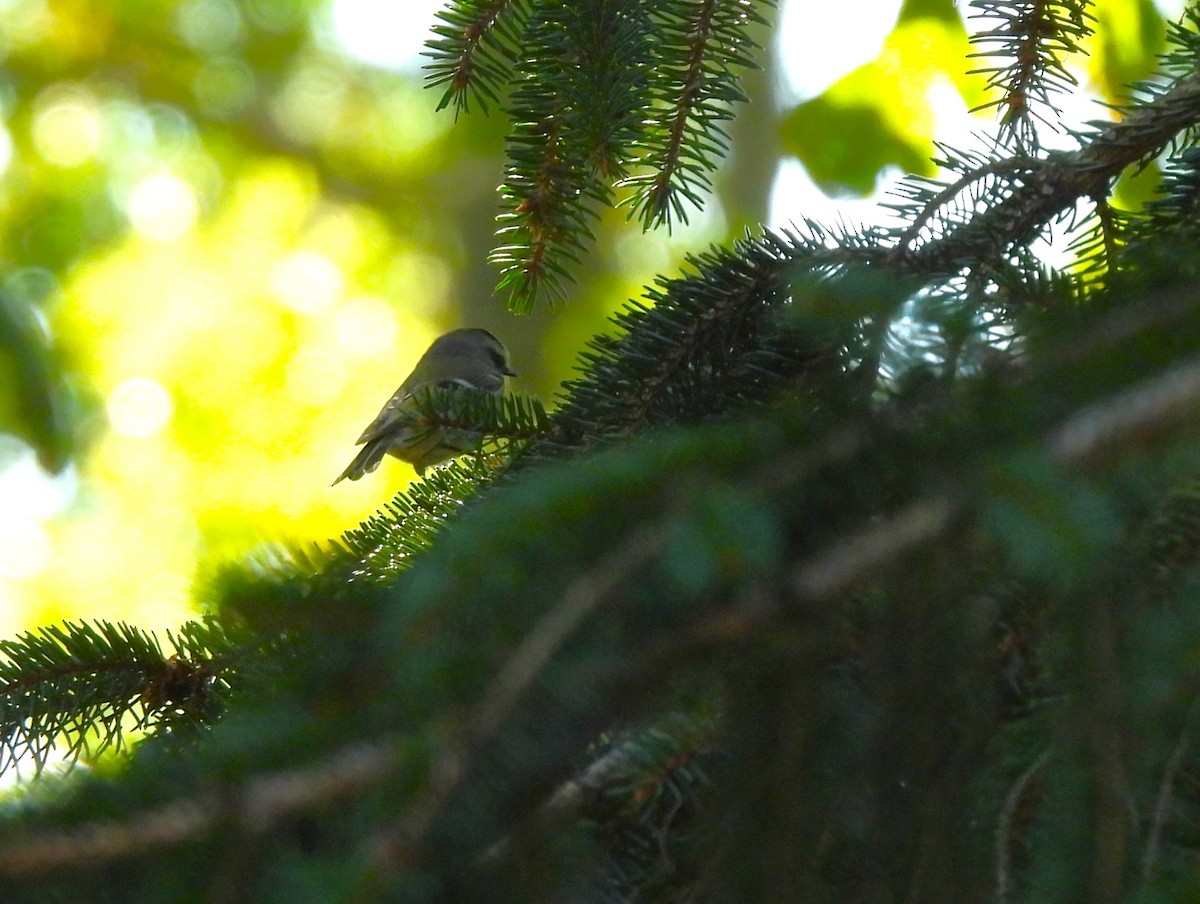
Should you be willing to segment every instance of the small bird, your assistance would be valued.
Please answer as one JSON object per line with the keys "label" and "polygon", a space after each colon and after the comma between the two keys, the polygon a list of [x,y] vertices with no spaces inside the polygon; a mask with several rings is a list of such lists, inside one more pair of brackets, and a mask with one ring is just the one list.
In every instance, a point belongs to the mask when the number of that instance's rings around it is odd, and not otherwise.
{"label": "small bird", "polygon": [[423,429],[413,424],[410,416],[417,411],[412,395],[422,388],[434,386],[443,388],[462,387],[500,394],[504,391],[506,377],[516,375],[509,365],[507,348],[487,330],[476,328],[455,329],[437,338],[422,356],[412,371],[356,442],[363,448],[333,485],[347,478],[353,481],[376,469],[386,453],[413,464],[419,476],[428,467],[470,450],[474,446],[473,438],[455,442],[455,437],[440,429]]}

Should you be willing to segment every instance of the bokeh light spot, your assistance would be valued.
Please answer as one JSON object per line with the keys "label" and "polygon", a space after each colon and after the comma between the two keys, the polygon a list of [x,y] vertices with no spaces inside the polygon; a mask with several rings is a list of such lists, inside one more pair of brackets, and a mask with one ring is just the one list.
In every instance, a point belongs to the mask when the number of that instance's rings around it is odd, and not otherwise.
{"label": "bokeh light spot", "polygon": [[345,367],[341,357],[324,350],[303,350],[293,358],[287,368],[286,386],[289,394],[300,404],[316,407],[322,407],[336,400],[344,390],[346,378]]}
{"label": "bokeh light spot", "polygon": [[332,35],[337,44],[349,54],[365,62],[388,68],[417,68],[421,60],[420,54],[436,20],[435,16],[442,0],[412,0],[382,4],[372,0],[334,0],[330,9]]}
{"label": "bokeh light spot", "polygon": [[51,552],[50,538],[41,523],[31,518],[18,515],[0,518],[0,577],[19,579],[33,577],[42,571],[49,563]]}
{"label": "bokeh light spot", "polygon": [[339,112],[346,92],[345,77],[331,66],[314,62],[296,69],[275,97],[273,111],[279,125],[290,138],[303,142],[320,142],[339,121]]}
{"label": "bokeh light spot", "polygon": [[285,306],[298,313],[309,315],[318,314],[328,309],[340,299],[344,286],[343,276],[338,266],[324,255],[309,251],[297,251],[280,259],[272,269],[271,282],[274,293]]}
{"label": "bokeh light spot", "polygon": [[381,355],[393,349],[398,328],[396,315],[393,307],[381,299],[368,296],[351,300],[336,315],[334,329],[339,346],[349,354],[367,356]]}
{"label": "bokeh light spot", "polygon": [[47,90],[36,100],[32,128],[33,141],[40,155],[49,163],[63,167],[73,167],[81,165],[92,159],[98,151],[102,135],[102,118],[96,99],[87,91],[77,86],[56,86]]}
{"label": "bokeh light spot", "polygon": [[51,475],[38,466],[35,451],[16,437],[0,433],[0,498],[0,513],[42,520],[61,512],[71,501],[77,491],[77,475],[73,466],[56,475]]}
{"label": "bokeh light spot", "polygon": [[154,380],[143,378],[131,378],[118,385],[110,394],[107,401],[108,418],[114,432],[120,435],[133,438],[145,438],[159,433],[171,419],[173,408],[171,397],[162,384]]}
{"label": "bokeh light spot", "polygon": [[6,0],[0,4],[0,35],[5,45],[11,44],[18,47],[34,44],[42,40],[55,24],[55,18],[46,0]]}
{"label": "bokeh light spot", "polygon": [[193,81],[193,90],[199,103],[214,116],[223,117],[235,114],[249,105],[256,95],[257,87],[254,72],[246,62],[233,56],[207,60],[199,69]]}
{"label": "bokeh light spot", "polygon": [[14,151],[13,143],[11,134],[7,128],[0,124],[0,176],[6,171],[12,159]]}
{"label": "bokeh light spot", "polygon": [[188,182],[172,174],[163,173],[150,176],[140,181],[130,193],[126,206],[127,214],[134,229],[140,236],[162,242],[175,240],[186,234],[194,224],[198,214],[198,203],[194,192]]}
{"label": "bokeh light spot", "polygon": [[177,7],[176,18],[177,28],[184,41],[197,50],[208,52],[218,52],[227,50],[242,38],[242,20],[237,6],[230,0],[191,0]]}

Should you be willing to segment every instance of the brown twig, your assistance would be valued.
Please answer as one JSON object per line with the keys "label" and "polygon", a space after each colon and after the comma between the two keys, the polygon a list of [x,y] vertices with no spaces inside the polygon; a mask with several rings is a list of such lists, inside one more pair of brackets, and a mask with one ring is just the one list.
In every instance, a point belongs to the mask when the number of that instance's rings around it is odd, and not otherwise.
{"label": "brown twig", "polygon": [[1170,817],[1174,784],[1182,765],[1183,758],[1189,745],[1191,729],[1200,710],[1200,695],[1193,700],[1187,712],[1177,741],[1165,766],[1161,779],[1141,865],[1142,881],[1147,884],[1154,878],[1161,850],[1163,833]]}
{"label": "brown twig", "polygon": [[363,791],[396,768],[400,758],[399,747],[390,742],[349,744],[313,764],[251,778],[237,794],[201,794],[138,813],[122,821],[99,821],[85,824],[75,831],[41,832],[39,837],[11,842],[0,847],[0,874],[11,875],[36,873],[141,855],[198,838],[214,831],[218,825],[232,825],[248,833],[259,834],[296,813]]}
{"label": "brown twig", "polygon": [[1200,357],[1193,357],[1148,380],[1120,392],[1077,413],[1049,436],[1046,445],[1051,456],[1065,463],[1087,468],[1104,464],[1117,454],[1131,447],[1141,448],[1153,445],[1189,422],[1200,427]]}
{"label": "brown twig", "polygon": [[[1152,445],[1191,420],[1200,428],[1200,357],[1194,357],[1159,375],[1078,412],[1046,437],[1044,444],[1047,453],[1059,462],[1084,469],[1101,465],[1125,450]],[[868,574],[943,534],[962,510],[963,502],[946,493],[919,500],[838,541],[791,570],[792,589],[802,598],[823,599],[844,591]]]}
{"label": "brown twig", "polygon": [[995,840],[996,862],[996,884],[994,900],[998,904],[1007,904],[1011,885],[1012,859],[1010,844],[1017,812],[1025,796],[1030,783],[1049,761],[1053,753],[1053,748],[1049,747],[1042,752],[1018,777],[1006,796],[997,826]]}
{"label": "brown twig", "polygon": [[948,496],[935,496],[909,504],[896,513],[845,538],[795,568],[792,573],[791,584],[795,594],[806,599],[825,599],[847,589],[858,580],[878,567],[938,536],[951,525],[960,507]]}

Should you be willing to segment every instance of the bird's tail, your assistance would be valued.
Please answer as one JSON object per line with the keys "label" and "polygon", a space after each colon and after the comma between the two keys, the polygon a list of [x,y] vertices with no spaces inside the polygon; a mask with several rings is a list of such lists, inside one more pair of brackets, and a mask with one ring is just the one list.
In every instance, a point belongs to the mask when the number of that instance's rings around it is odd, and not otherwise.
{"label": "bird's tail", "polygon": [[367,442],[350,464],[336,480],[330,486],[336,485],[344,479],[356,481],[365,474],[375,470],[388,450],[389,443],[385,437],[383,441]]}

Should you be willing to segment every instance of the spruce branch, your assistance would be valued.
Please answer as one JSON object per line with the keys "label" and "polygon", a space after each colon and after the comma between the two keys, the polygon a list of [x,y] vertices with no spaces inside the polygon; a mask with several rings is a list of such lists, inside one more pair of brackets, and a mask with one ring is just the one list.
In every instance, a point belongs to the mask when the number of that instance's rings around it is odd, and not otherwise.
{"label": "spruce branch", "polygon": [[100,863],[107,863],[157,850],[194,839],[210,829],[214,821],[215,804],[211,798],[179,800],[147,812],[135,814],[123,820],[87,823],[76,830],[39,833],[39,837],[19,840],[10,839],[0,844],[0,875],[25,876]]}
{"label": "spruce branch", "polygon": [[395,744],[385,741],[345,744],[326,757],[306,766],[256,775],[238,787],[222,789],[222,793],[202,793],[131,814],[124,819],[88,823],[74,830],[38,832],[38,837],[0,841],[0,875],[19,876],[116,861],[191,842],[230,827],[250,835],[261,835],[292,816],[369,790],[397,768],[402,753]]}
{"label": "spruce branch", "polygon": [[[1200,358],[1191,358],[1158,375],[1076,412],[1044,438],[1041,444],[1044,454],[1058,463],[1085,471],[1101,468],[1130,449],[1145,449],[1166,442],[1193,424],[1193,413],[1200,404]],[[968,496],[948,491],[915,501],[861,529],[847,535],[791,569],[791,588],[800,599],[824,601],[848,590],[877,571],[945,533],[966,510]]]}
{"label": "spruce branch", "polygon": [[1073,88],[1078,82],[1063,64],[1066,55],[1080,52],[1080,43],[1092,33],[1087,0],[972,0],[971,6],[978,19],[998,21],[994,27],[971,35],[972,44],[986,48],[972,57],[996,57],[1010,61],[974,71],[988,75],[988,87],[999,89],[1001,96],[983,104],[976,109],[998,108],[1000,114],[1001,140],[1010,134],[1017,148],[1030,149],[1036,145],[1035,119],[1056,129],[1059,112],[1053,105],[1053,94]]}
{"label": "spruce branch", "polygon": [[[717,740],[717,723],[713,720],[677,713],[652,723],[627,730],[607,741],[592,761],[578,774],[559,786],[532,816],[533,831],[539,835],[565,830],[587,816],[600,810],[618,808],[629,812],[634,824],[644,824],[644,814],[677,774],[690,768]],[[513,857],[521,840],[511,834],[496,842],[476,863],[476,868],[483,871],[495,867],[499,861]]]}
{"label": "spruce branch", "polygon": [[413,556],[425,550],[447,520],[492,477],[526,444],[549,433],[552,422],[541,401],[534,396],[517,393],[496,396],[488,392],[432,387],[415,394],[413,411],[406,413],[411,426],[425,432],[439,431],[452,437],[456,448],[476,448],[476,454],[428,472],[422,480],[409,486],[363,523],[343,534],[342,543],[349,555],[350,580],[386,583],[406,568]]}
{"label": "spruce branch", "polygon": [[500,244],[489,257],[502,270],[498,289],[507,291],[509,309],[526,314],[543,296],[553,304],[563,299],[571,276],[568,267],[577,264],[592,236],[591,225],[599,210],[612,205],[612,184],[625,173],[630,148],[644,128],[645,80],[650,69],[647,0],[582,0],[569,4],[540,5],[520,42],[525,63],[506,112],[514,127],[507,143],[509,162],[500,191],[502,210],[497,219]]}
{"label": "spruce branch", "polygon": [[425,551],[451,515],[459,510],[494,473],[485,460],[472,456],[428,472],[422,480],[412,483],[359,525],[344,534],[341,541],[353,563],[348,578],[351,582],[388,583],[408,567],[414,557]]}
{"label": "spruce branch", "polygon": [[[1198,233],[1200,206],[1200,148],[1187,147],[1164,162],[1162,178],[1157,195],[1148,202],[1141,211],[1127,216],[1117,230],[1124,243],[1123,264],[1135,274],[1133,280],[1159,281],[1158,269],[1168,269],[1158,250],[1165,238],[1173,239],[1175,245],[1195,240]],[[1175,255],[1174,268],[1195,268],[1181,255]]]}
{"label": "spruce branch", "polygon": [[0,768],[7,768],[28,754],[39,773],[55,744],[65,739],[67,760],[72,762],[85,755],[97,755],[109,747],[122,748],[129,727],[152,729],[210,719],[226,682],[220,665],[233,649],[233,640],[213,623],[188,625],[169,638],[178,650],[168,656],[155,636],[127,624],[99,622],[68,622],[0,641],[0,758]]}
{"label": "spruce branch", "polygon": [[954,182],[946,185],[928,200],[899,236],[893,248],[889,253],[889,260],[900,261],[925,228],[941,209],[958,199],[963,192],[974,184],[985,181],[994,176],[1028,173],[1040,166],[1040,161],[1035,158],[1019,156],[988,162],[972,169]]}
{"label": "spruce branch", "polygon": [[671,224],[674,218],[686,222],[688,205],[698,206],[709,189],[714,158],[726,154],[729,137],[722,124],[732,118],[732,105],[747,100],[735,74],[737,69],[756,68],[751,55],[756,46],[748,34],[751,27],[766,22],[755,8],[756,0],[679,0],[662,4],[654,11],[656,59],[649,73],[650,112],[637,166],[646,170],[623,183],[634,188],[631,212],[639,217],[646,228]]}
{"label": "spruce branch", "polygon": [[691,274],[674,279],[661,279],[646,291],[645,300],[632,302],[614,319],[619,335],[596,340],[580,357],[584,377],[564,384],[565,393],[546,436],[529,447],[533,456],[633,436],[650,426],[691,421],[713,416],[731,405],[764,399],[773,393],[844,370],[844,349],[853,344],[850,335],[817,335],[789,327],[779,308],[797,295],[792,282],[803,274],[837,270],[841,266],[879,261],[885,253],[869,238],[828,247],[826,233],[814,224],[810,235],[788,232],[744,240],[733,249],[720,249],[687,258]]}
{"label": "spruce branch", "polygon": [[[544,294],[553,302],[563,300],[569,276],[568,264],[577,264],[587,243],[594,238],[591,227],[599,208],[608,203],[608,187],[572,153],[567,130],[571,116],[560,93],[546,88],[544,79],[530,80],[514,97],[514,131],[509,141],[510,164],[501,191],[502,212],[497,216],[499,244],[488,258],[502,273],[496,289],[507,292],[510,311],[527,314]],[[546,30],[550,40],[558,40],[565,32],[551,24]],[[547,51],[543,60],[557,62],[563,58],[563,52]]]}
{"label": "spruce branch", "polygon": [[453,0],[436,14],[443,24],[434,25],[433,31],[437,37],[429,41],[424,55],[433,58],[424,68],[428,71],[427,82],[431,87],[446,86],[437,106],[438,111],[453,103],[456,114],[469,111],[470,100],[474,98],[484,110],[489,102],[497,102],[501,84],[510,74],[514,34],[527,14],[523,0]]}
{"label": "spruce branch", "polygon": [[766,22],[756,7],[774,5],[770,0],[582,0],[572,3],[458,1],[445,12],[429,51],[431,84],[448,86],[439,105],[464,110],[470,97],[495,101],[506,86],[510,92],[505,112],[514,126],[507,142],[508,163],[502,187],[496,246],[488,258],[501,270],[497,289],[507,294],[509,310],[526,314],[543,298],[553,304],[565,299],[573,268],[594,239],[592,227],[600,211],[613,206],[616,187],[630,188],[631,216],[639,216],[647,229],[686,216],[687,205],[699,205],[710,187],[711,174],[729,146],[723,124],[732,118],[732,105],[745,100],[738,73],[754,66],[752,29]]}
{"label": "spruce branch", "polygon": [[[255,833],[320,803],[367,794],[400,766],[399,746],[389,740],[341,745],[329,756],[303,767],[258,775],[221,793],[218,803],[205,791],[117,821],[110,820],[62,833],[40,831],[37,839],[11,839],[0,850],[0,873],[46,872],[59,866],[124,858],[136,850],[177,844],[203,837],[230,823]],[[476,709],[447,750],[435,754],[425,793],[405,808],[406,817],[377,837],[385,864],[397,866],[396,857],[414,850],[472,769],[484,741],[514,717],[518,702],[585,619],[613,598],[659,553],[658,514],[568,585],[558,605],[551,607],[484,690]],[[1173,367],[1073,412],[1036,444],[1043,455],[1090,472],[1132,451],[1151,449],[1195,430],[1193,413],[1200,404],[1200,359],[1186,358]],[[900,516],[860,519],[840,533],[841,539],[787,567],[790,575],[835,575],[837,580],[801,581],[796,588],[803,601],[823,602],[912,553],[922,538],[932,541],[950,518],[967,514],[975,476],[970,472],[959,476],[951,489],[917,498],[916,503],[896,509]],[[792,601],[770,594],[755,598],[750,620],[754,631],[765,631],[795,614]],[[855,457],[864,440],[853,431],[809,453],[810,468]],[[746,620],[713,619],[703,612],[706,630],[684,632],[694,639],[744,641]],[[813,484],[813,472],[803,467],[791,471],[791,483],[767,489],[770,499],[795,499],[795,488]],[[785,481],[789,474],[773,456],[742,478],[757,485],[764,473]],[[891,547],[882,544],[879,524],[901,526]],[[683,610],[680,617],[693,628],[702,624],[695,611]],[[634,676],[643,687],[656,686],[641,673]],[[905,517],[911,512],[932,512],[936,517]],[[628,681],[625,660],[615,666]],[[1120,339],[1120,329],[1107,334]]]}
{"label": "spruce branch", "polygon": [[[1020,176],[992,206],[965,222],[946,222],[940,234],[904,254],[904,263],[914,271],[925,273],[955,272],[978,261],[998,261],[1012,246],[1025,244],[1050,222],[1072,208],[1079,199],[1107,196],[1112,181],[1125,169],[1150,159],[1200,124],[1200,76],[1193,75],[1183,79],[1149,103],[1129,109],[1122,120],[1095,128],[1088,142],[1076,151],[1047,153],[1032,171],[1017,163],[1003,165]],[[939,195],[937,206],[945,204]]]}
{"label": "spruce branch", "polygon": [[376,835],[371,845],[377,870],[386,873],[411,859],[461,783],[480,747],[510,717],[519,699],[525,694],[551,659],[584,618],[611,598],[632,573],[658,553],[662,540],[657,532],[647,529],[634,532],[623,544],[570,584],[558,605],[550,610],[533,628],[495,676],[458,741],[436,759],[423,794],[410,806],[402,819]]}
{"label": "spruce branch", "polygon": [[548,428],[548,416],[540,400],[533,396],[520,393],[509,393],[502,395],[459,387],[431,386],[417,391],[412,397],[414,406],[410,416],[412,426],[420,430],[441,430],[475,438],[475,445],[481,449],[489,442],[505,445],[519,441],[528,441],[544,434]]}

